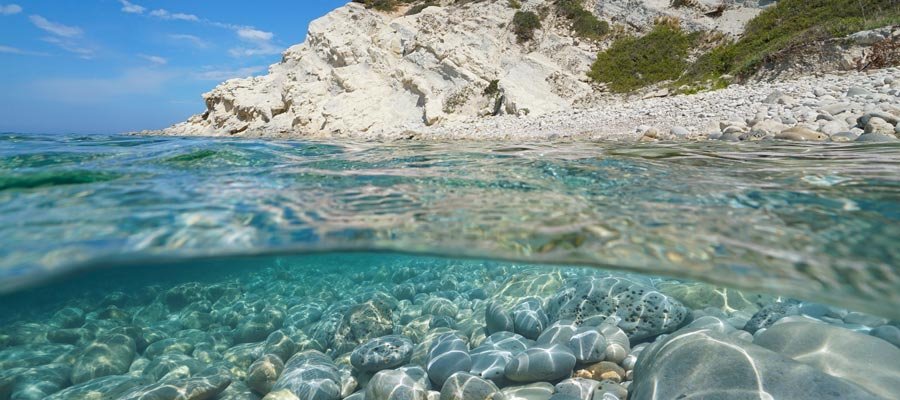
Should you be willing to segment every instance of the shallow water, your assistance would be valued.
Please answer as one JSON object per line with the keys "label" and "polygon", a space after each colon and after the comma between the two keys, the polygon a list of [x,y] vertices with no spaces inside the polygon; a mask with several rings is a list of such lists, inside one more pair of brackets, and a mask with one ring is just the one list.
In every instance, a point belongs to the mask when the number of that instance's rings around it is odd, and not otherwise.
{"label": "shallow water", "polygon": [[0,287],[5,293],[58,274],[99,265],[127,266],[139,261],[155,263],[187,257],[285,253],[333,250],[383,250],[565,264],[590,265],[696,279],[729,286],[831,303],[893,318],[900,318],[900,278],[897,273],[900,225],[900,145],[839,145],[690,143],[686,144],[590,144],[518,145],[482,143],[356,143],[105,136],[64,136],[0,134],[0,265]]}
{"label": "shallow water", "polygon": [[654,144],[353,143],[103,136],[0,135],[0,399],[249,399],[282,400],[395,400],[406,399],[605,400],[685,398],[893,398],[900,390],[900,245],[900,145],[658,143]]}

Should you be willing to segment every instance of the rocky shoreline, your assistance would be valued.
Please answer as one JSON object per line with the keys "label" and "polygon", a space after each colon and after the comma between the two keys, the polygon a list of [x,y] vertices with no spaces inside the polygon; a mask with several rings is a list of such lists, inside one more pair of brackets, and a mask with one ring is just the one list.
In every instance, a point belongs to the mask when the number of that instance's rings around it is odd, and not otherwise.
{"label": "rocky shoreline", "polygon": [[[900,67],[862,72],[837,72],[782,81],[735,84],[720,90],[687,95],[669,95],[664,91],[651,92],[642,97],[626,98],[610,98],[595,107],[528,116],[508,115],[449,122],[442,125],[417,129],[307,136],[266,130],[250,130],[234,136],[281,138],[338,138],[356,140],[393,140],[550,142],[575,140],[594,141],[648,141],[697,140],[750,141],[779,140],[816,142],[896,142],[900,136]],[[142,132],[146,134],[173,134],[173,132]]]}
{"label": "rocky shoreline", "polygon": [[870,399],[889,398],[900,389],[900,333],[897,322],[825,305],[671,280],[577,268],[538,268],[495,263],[414,261],[354,270],[305,266],[256,268],[239,277],[216,282],[191,282],[162,286],[151,283],[141,290],[78,296],[45,315],[31,313],[0,329],[0,399],[75,399],[456,400],[481,399],[528,400],[620,400],[703,396],[806,399],[839,398]]}

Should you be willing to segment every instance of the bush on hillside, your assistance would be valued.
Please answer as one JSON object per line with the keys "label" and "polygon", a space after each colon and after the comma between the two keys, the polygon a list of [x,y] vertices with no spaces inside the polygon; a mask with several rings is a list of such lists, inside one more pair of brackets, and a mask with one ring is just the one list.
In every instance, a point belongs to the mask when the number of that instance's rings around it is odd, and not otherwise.
{"label": "bush on hillside", "polygon": [[900,1],[894,0],[781,0],[776,5],[765,10],[748,23],[744,36],[739,40],[716,48],[699,58],[688,70],[682,81],[693,82],[717,78],[724,74],[747,76],[757,71],[764,63],[777,57],[779,53],[797,46],[847,35],[857,31],[900,23]]}
{"label": "bush on hillside", "polygon": [[627,37],[616,40],[607,50],[598,54],[598,58],[592,66],[589,76],[596,81],[605,83],[612,92],[628,92],[651,84],[679,78],[687,66],[688,52],[697,38],[697,34],[687,34],[677,27],[670,24],[659,24],[649,33],[641,37]]}
{"label": "bush on hillside", "polygon": [[572,22],[572,30],[577,36],[588,39],[596,40],[601,38],[608,33],[610,29],[609,25],[606,21],[600,20],[592,13],[584,9],[580,0],[557,0],[556,4],[559,14],[563,16]]}
{"label": "bush on hillside", "polygon": [[532,40],[534,37],[534,31],[541,28],[541,24],[539,16],[535,13],[530,11],[519,11],[515,13],[512,23],[513,25],[513,30],[517,37],[519,42],[526,42]]}

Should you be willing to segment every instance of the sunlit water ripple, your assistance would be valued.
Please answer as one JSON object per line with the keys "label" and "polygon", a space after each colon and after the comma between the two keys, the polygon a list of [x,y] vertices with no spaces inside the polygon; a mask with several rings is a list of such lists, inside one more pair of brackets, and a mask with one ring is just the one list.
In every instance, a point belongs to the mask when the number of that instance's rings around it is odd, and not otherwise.
{"label": "sunlit water ripple", "polygon": [[8,292],[58,273],[105,264],[125,265],[140,260],[334,250],[385,250],[554,263],[593,265],[681,277],[835,303],[900,319],[900,278],[897,273],[900,235],[900,145],[776,144],[611,144],[589,143],[514,145],[499,143],[372,143],[2,134],[0,143],[0,289]]}

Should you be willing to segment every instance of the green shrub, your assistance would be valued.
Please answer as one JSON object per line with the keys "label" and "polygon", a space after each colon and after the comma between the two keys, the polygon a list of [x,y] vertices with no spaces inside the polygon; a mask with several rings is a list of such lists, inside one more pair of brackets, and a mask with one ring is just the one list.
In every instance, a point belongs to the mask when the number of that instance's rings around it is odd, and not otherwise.
{"label": "green shrub", "polygon": [[499,94],[499,80],[491,80],[489,84],[485,89],[483,93],[486,96],[491,97],[496,95]]}
{"label": "green shrub", "polygon": [[515,9],[519,9],[521,8],[521,4],[520,1],[516,0],[508,0],[508,6],[511,8]]}
{"label": "green shrub", "polygon": [[677,79],[687,67],[686,59],[689,51],[696,39],[697,34],[687,34],[678,28],[670,25],[659,24],[649,33],[641,37],[628,37],[619,39],[612,43],[609,49],[598,54],[598,58],[592,66],[589,75],[594,80],[606,83],[608,88],[615,92],[625,92],[662,81]]}
{"label": "green shrub", "polygon": [[424,2],[413,6],[407,11],[405,15],[414,15],[419,13],[425,9],[425,8],[436,5],[434,1],[428,0]]}
{"label": "green shrub", "polygon": [[584,9],[580,0],[556,0],[557,12],[571,21],[572,25],[571,29],[576,35],[583,38],[596,40],[601,38],[608,33],[610,28],[607,22],[599,19],[592,13]]}
{"label": "green shrub", "polygon": [[368,8],[376,9],[376,10],[389,12],[396,10],[398,4],[398,0],[351,0],[354,2],[364,4]]}
{"label": "green shrub", "polygon": [[525,42],[534,39],[534,30],[541,28],[541,24],[540,19],[536,13],[529,11],[519,11],[515,13],[512,23],[513,25],[513,30],[517,37],[519,42]]}
{"label": "green shrub", "polygon": [[754,73],[766,62],[775,59],[779,54],[793,47],[842,36],[861,30],[900,23],[900,1],[894,0],[781,0],[776,5],[765,10],[748,23],[744,36],[740,40],[720,46],[703,55],[691,66],[681,81],[688,82],[714,79],[723,74],[730,74],[745,77]]}

